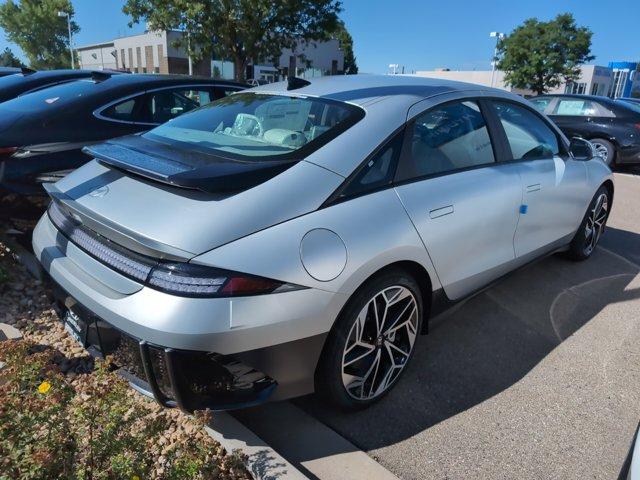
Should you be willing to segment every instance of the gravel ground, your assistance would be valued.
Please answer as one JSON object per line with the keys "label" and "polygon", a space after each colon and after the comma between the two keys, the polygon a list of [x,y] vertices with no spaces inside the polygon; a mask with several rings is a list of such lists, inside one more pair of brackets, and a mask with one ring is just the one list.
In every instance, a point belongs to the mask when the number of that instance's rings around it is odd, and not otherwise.
{"label": "gravel ground", "polygon": [[[93,362],[84,349],[67,334],[49,300],[44,287],[39,281],[33,279],[23,267],[16,260],[10,248],[0,238],[0,323],[6,323],[19,329],[27,340],[54,347],[69,359],[60,367],[74,385],[78,382],[83,382],[83,377],[92,370]],[[150,418],[162,418],[166,428],[164,434],[157,442],[159,451],[167,451],[176,443],[183,443],[186,438],[197,439],[206,445],[210,445],[222,469],[225,479],[246,479],[251,477],[243,467],[238,465],[238,455],[230,455],[188,416],[176,409],[164,409],[155,402],[139,394],[132,389],[128,393],[147,409]],[[7,229],[0,224],[0,232]]]}

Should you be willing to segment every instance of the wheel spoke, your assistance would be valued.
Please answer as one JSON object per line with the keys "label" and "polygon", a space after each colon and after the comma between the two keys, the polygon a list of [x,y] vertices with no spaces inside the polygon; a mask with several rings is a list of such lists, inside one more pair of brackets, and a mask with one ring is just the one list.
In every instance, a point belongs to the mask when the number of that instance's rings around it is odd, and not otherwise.
{"label": "wheel spoke", "polygon": [[412,292],[404,286],[395,286],[386,288],[372,297],[362,309],[354,321],[345,344],[342,360],[342,381],[347,393],[358,400],[365,400],[377,397],[386,391],[395,381],[409,359],[417,336],[418,314],[417,302]]}

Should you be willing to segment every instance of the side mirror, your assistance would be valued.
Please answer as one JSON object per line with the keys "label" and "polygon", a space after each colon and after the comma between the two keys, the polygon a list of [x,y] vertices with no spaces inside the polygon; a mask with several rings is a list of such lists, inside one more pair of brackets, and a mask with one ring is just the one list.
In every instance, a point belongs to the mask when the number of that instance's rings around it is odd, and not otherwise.
{"label": "side mirror", "polygon": [[572,157],[576,160],[587,161],[592,159],[597,156],[596,150],[590,142],[582,138],[578,137],[573,137],[570,142],[569,151]]}

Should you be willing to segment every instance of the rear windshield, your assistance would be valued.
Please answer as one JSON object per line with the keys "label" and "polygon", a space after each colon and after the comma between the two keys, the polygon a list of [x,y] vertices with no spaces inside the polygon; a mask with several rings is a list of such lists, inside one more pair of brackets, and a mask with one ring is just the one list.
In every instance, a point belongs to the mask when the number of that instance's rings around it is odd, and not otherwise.
{"label": "rear windshield", "polygon": [[144,134],[145,138],[179,146],[230,156],[257,160],[275,157],[279,159],[304,157],[348,128],[364,116],[364,110],[346,103],[307,97],[295,97],[244,92],[227,96],[193,112],[178,117]]}
{"label": "rear windshield", "polygon": [[0,103],[0,109],[5,109],[17,112],[30,112],[41,111],[48,108],[52,109],[67,105],[77,99],[88,95],[95,90],[95,82],[88,80],[77,80],[50,87],[35,91],[2,103]]}

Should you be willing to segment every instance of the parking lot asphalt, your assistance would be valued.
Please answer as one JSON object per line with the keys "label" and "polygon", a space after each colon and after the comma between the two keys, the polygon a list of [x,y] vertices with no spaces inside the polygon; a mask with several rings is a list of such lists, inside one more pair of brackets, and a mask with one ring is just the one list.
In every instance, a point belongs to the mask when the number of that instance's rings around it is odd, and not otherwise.
{"label": "parking lot asphalt", "polygon": [[[388,396],[368,410],[347,414],[337,413],[312,396],[296,400],[295,405],[328,426],[402,479],[521,479],[613,479],[618,478],[640,417],[640,176],[617,174],[615,200],[607,231],[598,250],[589,261],[574,263],[556,254],[519,271],[435,321],[429,335],[420,339],[412,362],[394,390]],[[245,417],[249,423],[263,415],[259,409]]]}

